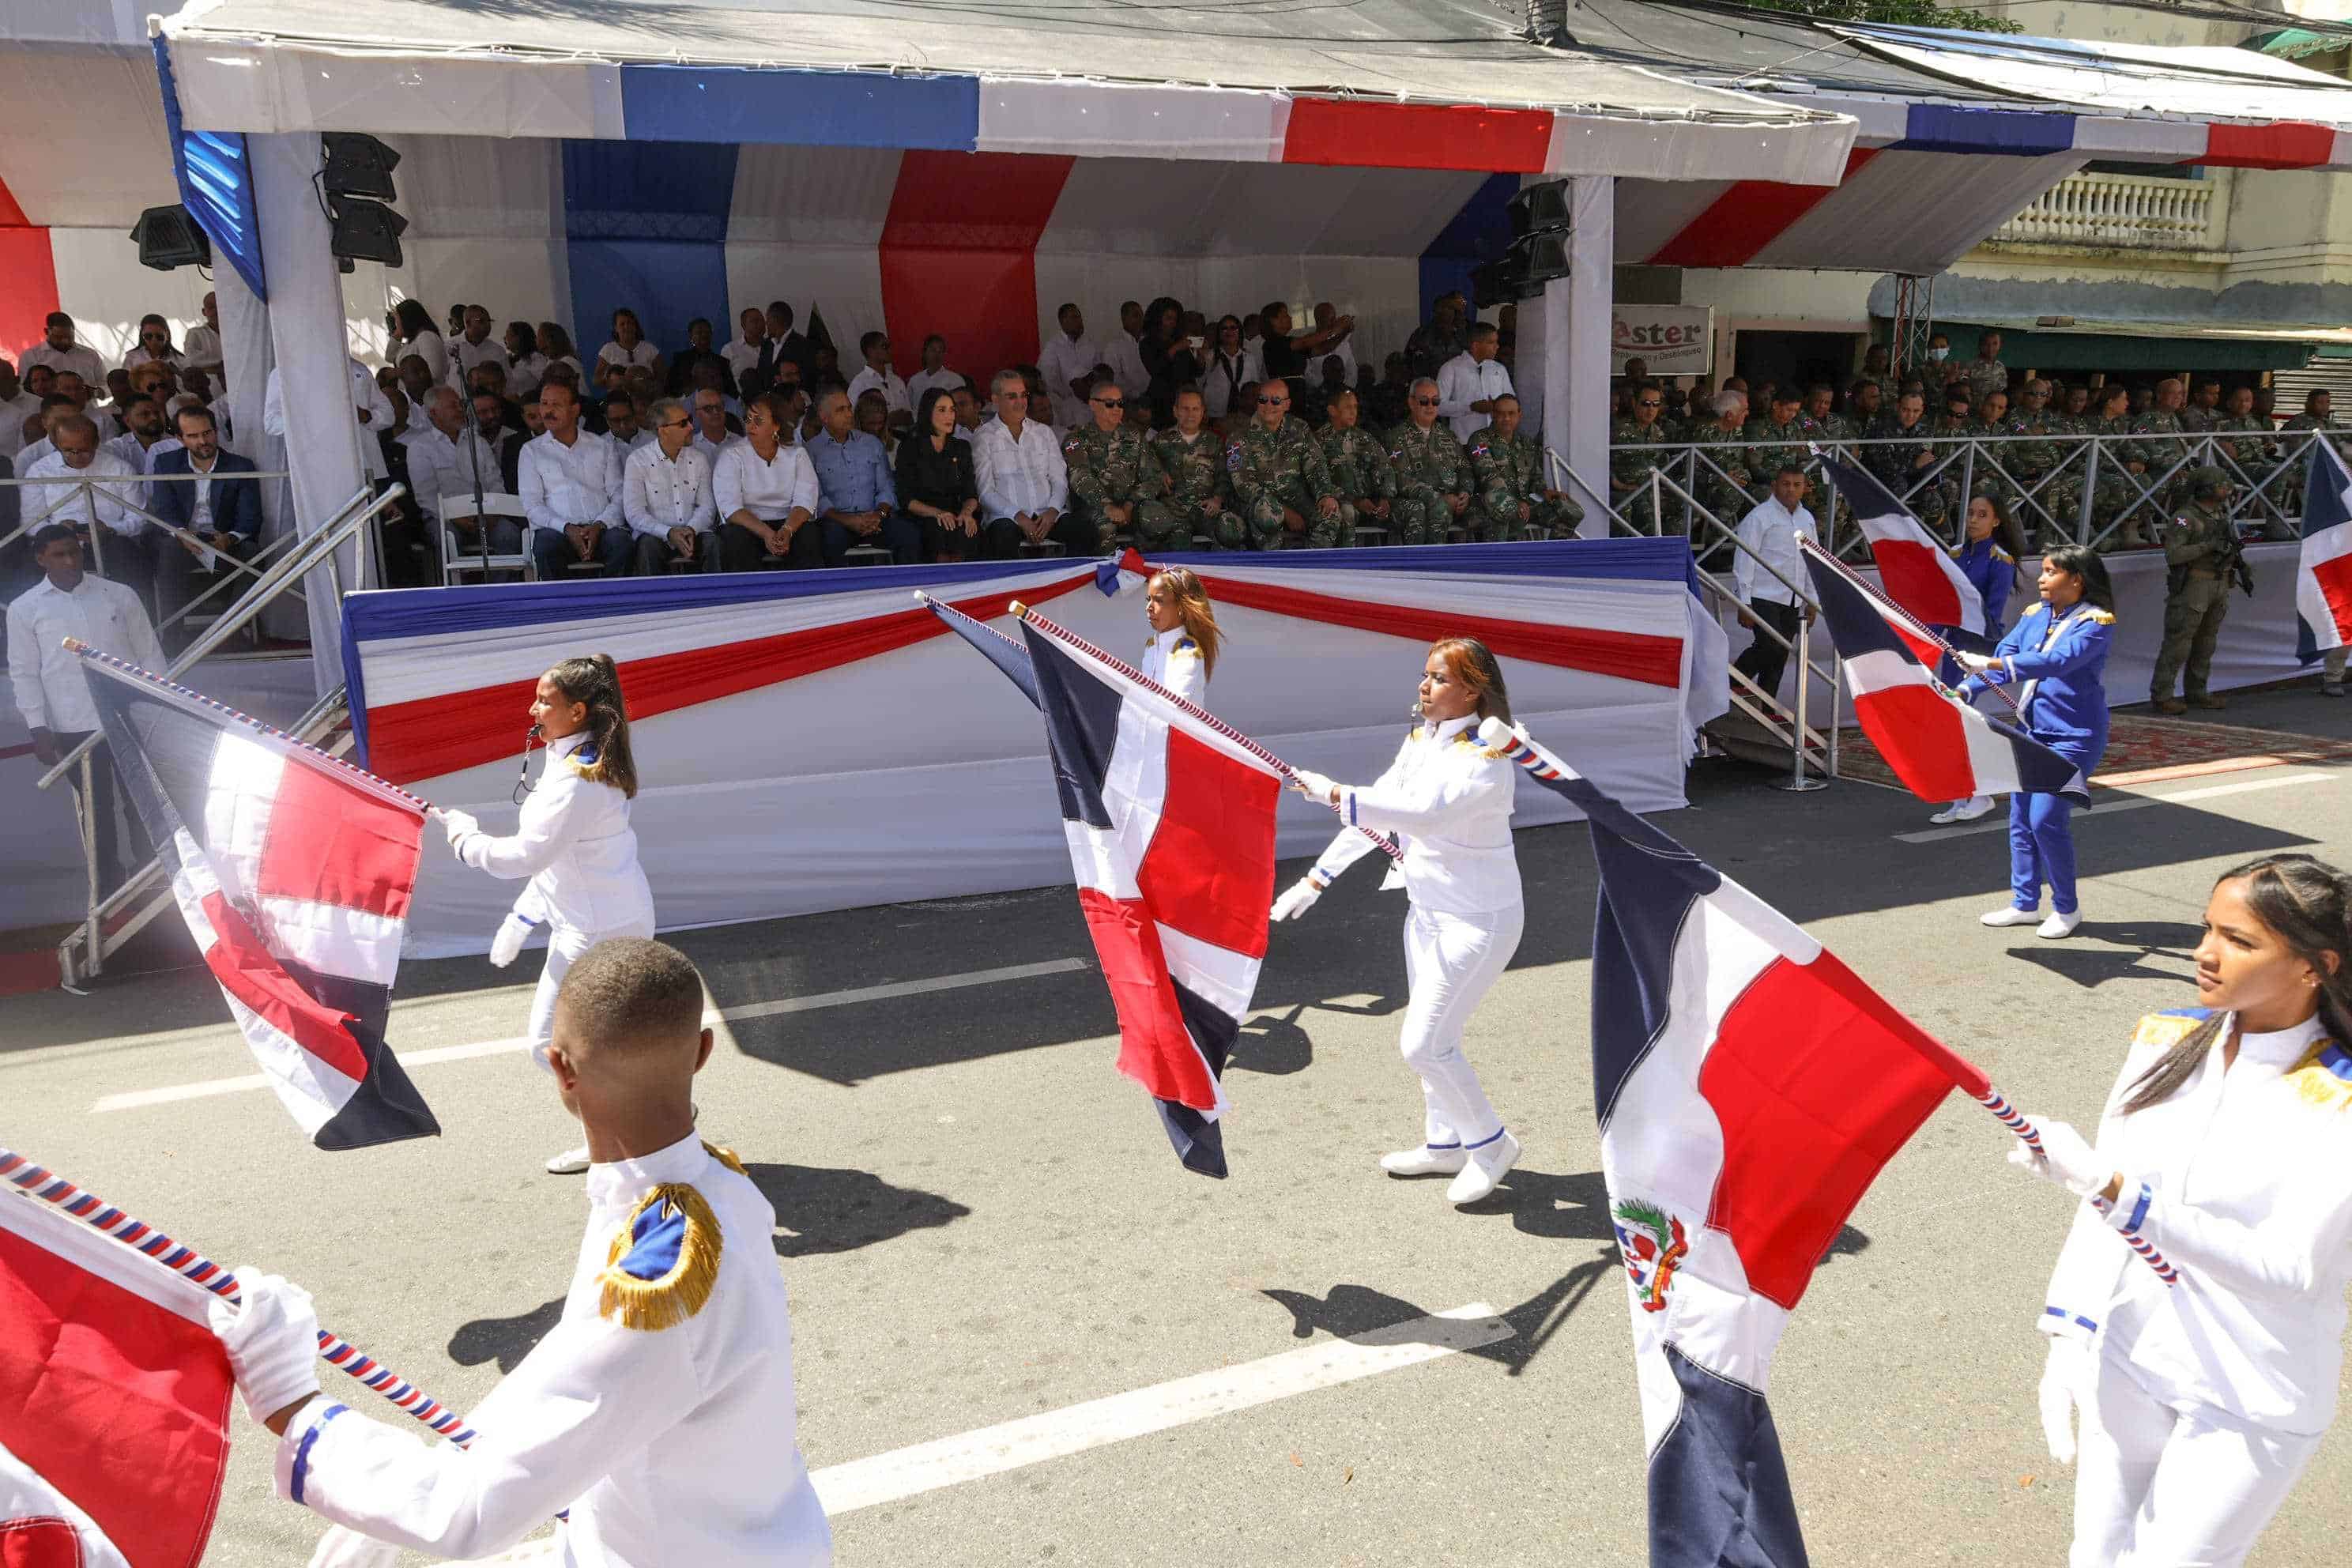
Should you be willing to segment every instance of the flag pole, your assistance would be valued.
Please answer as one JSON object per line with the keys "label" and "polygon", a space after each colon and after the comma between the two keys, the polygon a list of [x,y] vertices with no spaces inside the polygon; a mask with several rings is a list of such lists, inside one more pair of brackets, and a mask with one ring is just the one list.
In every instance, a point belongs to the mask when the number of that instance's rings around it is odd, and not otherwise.
{"label": "flag pole", "polygon": [[[1960,662],[1960,653],[1909,611],[1902,607],[1831,553],[1800,536],[1799,547],[1811,556],[1816,557],[1842,574],[1851,584],[1885,609],[1896,615],[1924,640],[1932,643],[1957,664]],[[2014,716],[2022,717],[2017,702],[2009,693],[2005,685],[1988,681],[1987,687],[2000,696]]]}
{"label": "flag pole", "polygon": [[[1008,605],[1010,614],[1114,670],[1174,705],[1181,711],[1278,771],[1286,783],[1297,785],[1296,771],[1272,752],[1215,717],[1156,682],[1107,651],[1041,615],[1018,600]],[[1358,824],[1356,828],[1401,865],[1403,861],[1402,850],[1391,839]],[[1330,810],[1345,818],[1343,808],[1325,801]]]}
{"label": "flag pole", "polygon": [[[232,1274],[207,1258],[5,1147],[0,1147],[0,1175],[29,1197],[45,1202],[153,1259],[225,1300],[242,1304],[239,1284]],[[321,1329],[317,1333],[319,1354],[330,1363],[375,1391],[414,1418],[461,1447],[469,1445],[477,1434],[459,1415],[341,1339]]]}

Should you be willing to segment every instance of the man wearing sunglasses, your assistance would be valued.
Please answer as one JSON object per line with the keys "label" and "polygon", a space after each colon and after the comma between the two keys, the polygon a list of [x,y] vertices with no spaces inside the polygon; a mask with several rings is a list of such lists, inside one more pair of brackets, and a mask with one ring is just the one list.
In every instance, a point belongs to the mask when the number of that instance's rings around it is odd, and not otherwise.
{"label": "man wearing sunglasses", "polygon": [[1400,544],[1444,543],[1452,526],[1470,526],[1465,520],[1475,481],[1467,458],[1450,428],[1438,416],[1441,400],[1437,381],[1423,376],[1412,383],[1408,402],[1409,418],[1391,432],[1390,456],[1400,488],[1392,509]]}
{"label": "man wearing sunglasses", "polygon": [[1126,422],[1127,395],[1114,378],[1098,376],[1088,390],[1089,425],[1065,437],[1062,452],[1074,511],[1093,530],[1098,553],[1108,553],[1120,529],[1129,530],[1140,549],[1165,549],[1173,542],[1176,521],[1166,502],[1170,482],[1154,452],[1147,430]]}
{"label": "man wearing sunglasses", "polygon": [[1320,446],[1303,420],[1290,418],[1291,391],[1286,381],[1270,378],[1258,386],[1255,418],[1231,444],[1226,457],[1236,502],[1246,523],[1250,545],[1261,550],[1331,547],[1352,535],[1353,511],[1343,507],[1331,482]]}
{"label": "man wearing sunglasses", "polygon": [[1685,513],[1671,493],[1661,487],[1656,518],[1645,495],[1653,469],[1664,470],[1670,437],[1664,416],[1665,393],[1657,384],[1645,379],[1633,383],[1628,416],[1614,423],[1611,434],[1611,485],[1612,504],[1643,529],[1678,534],[1685,530]]}

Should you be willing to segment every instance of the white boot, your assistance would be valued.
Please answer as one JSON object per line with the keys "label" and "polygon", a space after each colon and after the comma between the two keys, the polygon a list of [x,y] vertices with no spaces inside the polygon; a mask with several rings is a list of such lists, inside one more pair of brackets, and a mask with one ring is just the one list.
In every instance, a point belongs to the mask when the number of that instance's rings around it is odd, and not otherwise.
{"label": "white boot", "polygon": [[2019,909],[2013,906],[2008,906],[1986,913],[1979,917],[1981,925],[1997,928],[2035,924],[2041,918],[2038,909]]}
{"label": "white boot", "polygon": [[2060,940],[2070,936],[2079,926],[2081,920],[2079,910],[2072,913],[2061,913],[2054,910],[2036,929],[2037,937],[2049,940]]}
{"label": "white boot", "polygon": [[1938,825],[1973,821],[1983,816],[1993,808],[1993,801],[1989,795],[1976,795],[1966,799],[1951,803],[1946,810],[1931,816],[1930,822]]}
{"label": "white boot", "polygon": [[1468,1151],[1468,1161],[1448,1187],[1447,1200],[1457,1206],[1475,1203],[1494,1193],[1502,1176],[1511,1169],[1522,1151],[1518,1142],[1506,1131],[1480,1147]]}
{"label": "white boot", "polygon": [[562,1152],[546,1160],[544,1168],[550,1174],[575,1174],[584,1173],[591,1163],[588,1149],[584,1145]]}
{"label": "white boot", "polygon": [[1457,1143],[1443,1147],[1427,1145],[1385,1154],[1380,1161],[1381,1167],[1390,1174],[1397,1176],[1416,1176],[1456,1173],[1464,1169],[1468,1158],[1461,1146]]}

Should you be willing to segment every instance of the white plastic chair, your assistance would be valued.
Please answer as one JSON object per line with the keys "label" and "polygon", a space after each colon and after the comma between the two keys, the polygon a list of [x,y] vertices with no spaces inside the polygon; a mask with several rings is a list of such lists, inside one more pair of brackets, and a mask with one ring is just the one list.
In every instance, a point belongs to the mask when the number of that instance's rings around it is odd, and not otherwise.
{"label": "white plastic chair", "polygon": [[520,571],[528,579],[536,575],[528,548],[529,535],[527,513],[521,499],[512,495],[485,492],[478,504],[471,495],[444,496],[440,503],[443,524],[489,518],[509,518],[523,525],[525,548],[520,553],[483,553],[477,551],[449,551],[446,526],[441,530],[442,574],[445,585],[454,585],[462,573],[480,573],[485,578],[494,571]]}

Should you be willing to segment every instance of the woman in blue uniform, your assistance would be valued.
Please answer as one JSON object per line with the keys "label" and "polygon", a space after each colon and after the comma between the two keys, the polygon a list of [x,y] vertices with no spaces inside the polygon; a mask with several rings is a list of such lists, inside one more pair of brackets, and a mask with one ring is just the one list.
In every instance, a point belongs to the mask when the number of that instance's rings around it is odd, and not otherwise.
{"label": "woman in blue uniform", "polygon": [[[2085,546],[2067,545],[2046,552],[2038,581],[2040,602],[2029,607],[1990,656],[1962,655],[1959,661],[1972,672],[1960,689],[1971,700],[1992,684],[2015,684],[2020,725],[2088,776],[2103,754],[2110,721],[2102,679],[2115,622],[2113,587],[2101,557]],[[2037,935],[2053,940],[2070,936],[2079,923],[2068,796],[2021,790],[2011,796],[2011,906],[1983,914],[1980,922],[1992,928],[2038,923]],[[2040,918],[2041,889],[2046,882],[2052,893],[2052,913]]]}
{"label": "woman in blue uniform", "polygon": [[[1997,637],[2004,626],[2006,606],[2018,578],[2017,556],[2022,546],[2020,531],[2000,502],[1992,495],[1979,494],[1971,499],[1966,516],[1966,542],[1954,552],[1954,560],[1964,577],[1975,586],[1980,596],[1986,635]],[[1989,813],[1994,804],[1989,795],[1978,795],[1954,802],[1929,819],[1937,825],[1971,821]]]}

